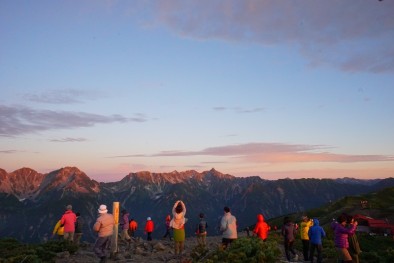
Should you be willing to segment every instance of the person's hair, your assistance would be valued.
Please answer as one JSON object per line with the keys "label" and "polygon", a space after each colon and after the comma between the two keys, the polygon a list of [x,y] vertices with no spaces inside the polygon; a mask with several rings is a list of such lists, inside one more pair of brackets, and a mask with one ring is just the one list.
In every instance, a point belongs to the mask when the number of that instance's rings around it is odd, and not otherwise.
{"label": "person's hair", "polygon": [[204,218],[204,214],[202,213],[200,213],[199,216],[200,218]]}
{"label": "person's hair", "polygon": [[350,215],[346,215],[347,219],[347,223],[349,224],[354,220],[354,216]]}
{"label": "person's hair", "polygon": [[124,209],[120,212],[123,214],[126,214],[127,213],[126,209]]}
{"label": "person's hair", "polygon": [[78,211],[76,214],[77,217],[81,215],[80,214]]}
{"label": "person's hair", "polygon": [[283,220],[284,224],[290,223],[288,222],[291,222],[291,218],[289,217],[284,217],[284,222]]}
{"label": "person's hair", "polygon": [[343,214],[342,214],[337,218],[337,222],[340,223],[342,223],[347,221],[347,216]]}
{"label": "person's hair", "polygon": [[230,208],[226,206],[225,208],[224,206],[224,210],[226,213],[230,212]]}
{"label": "person's hair", "polygon": [[176,207],[175,210],[176,214],[177,212],[178,214],[183,212],[183,208],[181,203],[179,202]]}

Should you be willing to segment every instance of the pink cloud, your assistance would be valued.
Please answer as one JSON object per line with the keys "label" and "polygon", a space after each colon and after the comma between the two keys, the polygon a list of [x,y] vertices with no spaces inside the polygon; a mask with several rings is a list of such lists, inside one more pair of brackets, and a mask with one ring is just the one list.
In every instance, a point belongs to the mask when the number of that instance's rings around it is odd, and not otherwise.
{"label": "pink cloud", "polygon": [[394,161],[394,157],[385,155],[356,155],[338,154],[326,152],[322,152],[322,150],[326,150],[332,147],[320,145],[304,145],[275,143],[249,143],[245,144],[231,145],[206,148],[199,151],[178,151],[174,150],[170,151],[164,151],[150,155],[136,154],[128,155],[114,156],[111,158],[140,157],[163,157],[186,156],[202,156],[200,155],[210,156],[229,157],[239,159],[244,162],[263,163],[289,163],[312,162],[337,162],[342,163],[365,162],[371,162]]}
{"label": "pink cloud", "polygon": [[[394,17],[392,13],[394,6],[394,1],[344,1],[340,0],[324,1],[309,1],[305,0],[291,1],[279,1],[273,0],[265,1],[251,0],[239,1],[235,0],[221,1],[192,1],[175,0],[171,1],[158,1],[149,7],[149,16],[144,17],[145,21],[157,26],[166,26],[181,36],[200,39],[219,39],[238,42],[255,42],[264,45],[290,45],[298,48],[309,61],[311,65],[330,64],[343,70],[381,72],[394,72],[394,61],[387,56],[393,52],[394,26]],[[356,64],[356,59],[363,62]],[[148,12],[143,12],[145,16]]]}

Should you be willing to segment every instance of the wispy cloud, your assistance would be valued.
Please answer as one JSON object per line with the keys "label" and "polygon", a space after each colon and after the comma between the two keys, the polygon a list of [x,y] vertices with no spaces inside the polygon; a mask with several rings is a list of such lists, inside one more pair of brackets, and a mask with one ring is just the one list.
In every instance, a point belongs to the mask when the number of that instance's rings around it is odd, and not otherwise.
{"label": "wispy cloud", "polygon": [[0,154],[12,154],[19,153],[22,151],[14,150],[0,150]]}
{"label": "wispy cloud", "polygon": [[234,111],[236,113],[242,113],[240,114],[249,113],[255,113],[264,111],[264,108],[259,108],[261,107],[256,108],[246,109],[238,107],[213,107],[213,110],[216,111]]}
{"label": "wispy cloud", "polygon": [[67,137],[67,138],[56,139],[52,139],[48,141],[55,142],[83,142],[88,140],[84,138],[71,138]]}
{"label": "wispy cloud", "polygon": [[394,161],[394,156],[378,155],[354,155],[338,154],[326,152],[326,150],[332,148],[327,146],[319,145],[304,145],[273,143],[249,143],[247,144],[232,145],[206,148],[200,151],[163,151],[155,154],[149,155],[138,154],[132,155],[113,156],[113,158],[136,157],[159,157],[182,156],[195,156],[202,155],[228,157],[242,159],[243,161],[257,163],[285,163],[308,162],[338,162],[342,163],[365,162]]}
{"label": "wispy cloud", "polygon": [[70,104],[81,103],[87,99],[94,99],[99,97],[99,92],[95,91],[80,90],[74,89],[60,89],[56,90],[49,90],[38,93],[27,93],[22,95],[23,98],[29,101],[40,103],[53,104]]}
{"label": "wispy cloud", "polygon": [[7,137],[44,131],[58,129],[70,129],[82,127],[90,127],[99,124],[105,124],[119,122],[119,123],[134,122],[144,122],[148,120],[141,114],[137,114],[133,117],[126,117],[116,114],[108,116],[82,112],[70,112],[64,111],[42,110],[19,106],[8,106],[0,105],[0,136]]}
{"label": "wispy cloud", "polygon": [[253,42],[266,46],[275,45],[287,45],[298,48],[301,53],[308,59],[311,65],[330,64],[342,70],[351,71],[394,72],[394,62],[393,58],[394,48],[393,40],[394,36],[394,17],[392,13],[394,6],[394,1],[364,1],[360,2],[336,0],[328,1],[309,1],[305,0],[291,1],[266,1],[252,0],[204,1],[171,0],[151,2],[150,6],[144,5],[141,20],[151,27],[156,26],[166,26],[181,36],[200,39],[221,39],[226,41]]}

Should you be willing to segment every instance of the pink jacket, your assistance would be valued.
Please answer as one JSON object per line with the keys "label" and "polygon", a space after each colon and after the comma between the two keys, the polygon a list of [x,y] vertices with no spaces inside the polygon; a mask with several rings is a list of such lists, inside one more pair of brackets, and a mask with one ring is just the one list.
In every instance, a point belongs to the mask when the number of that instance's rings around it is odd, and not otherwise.
{"label": "pink jacket", "polygon": [[75,231],[76,215],[71,210],[67,210],[63,215],[61,219],[61,225],[64,225],[64,232],[73,232]]}
{"label": "pink jacket", "polygon": [[114,224],[115,224],[114,218],[112,214],[104,213],[105,214],[100,214],[100,215],[97,219],[93,227],[93,230],[97,232],[98,232],[98,236],[101,237],[111,236],[113,233]]}

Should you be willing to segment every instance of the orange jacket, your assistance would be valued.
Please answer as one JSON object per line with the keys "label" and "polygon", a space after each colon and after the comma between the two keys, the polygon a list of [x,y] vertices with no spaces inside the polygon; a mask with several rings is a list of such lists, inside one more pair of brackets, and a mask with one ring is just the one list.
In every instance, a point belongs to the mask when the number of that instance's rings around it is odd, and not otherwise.
{"label": "orange jacket", "polygon": [[146,223],[145,228],[145,232],[150,233],[148,232],[153,232],[154,228],[154,222],[151,220],[147,220]]}
{"label": "orange jacket", "polygon": [[258,214],[257,217],[257,222],[255,227],[253,231],[258,237],[264,240],[268,237],[268,232],[270,229],[270,228],[266,222],[265,223],[264,218],[262,214]]}
{"label": "orange jacket", "polygon": [[129,229],[133,231],[135,231],[137,229],[138,225],[139,224],[135,221],[134,220],[130,221],[129,225]]}

